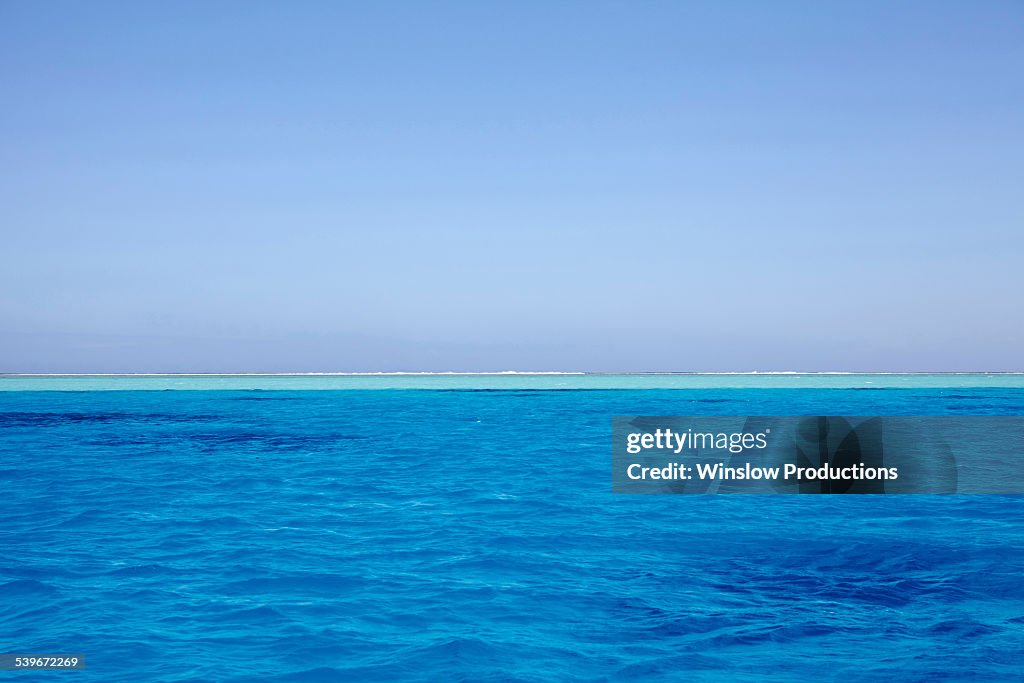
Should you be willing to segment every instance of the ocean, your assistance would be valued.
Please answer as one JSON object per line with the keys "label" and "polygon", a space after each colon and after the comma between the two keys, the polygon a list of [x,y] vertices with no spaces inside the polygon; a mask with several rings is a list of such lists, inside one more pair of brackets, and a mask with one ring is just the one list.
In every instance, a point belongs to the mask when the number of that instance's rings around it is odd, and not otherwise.
{"label": "ocean", "polygon": [[1024,498],[1016,496],[630,496],[611,493],[611,416],[617,415],[1024,415],[1024,378],[1019,375],[413,375],[327,376],[0,377],[0,653],[85,653],[87,669],[62,673],[0,672],[0,678],[90,681],[582,681],[1019,680],[1024,676]]}

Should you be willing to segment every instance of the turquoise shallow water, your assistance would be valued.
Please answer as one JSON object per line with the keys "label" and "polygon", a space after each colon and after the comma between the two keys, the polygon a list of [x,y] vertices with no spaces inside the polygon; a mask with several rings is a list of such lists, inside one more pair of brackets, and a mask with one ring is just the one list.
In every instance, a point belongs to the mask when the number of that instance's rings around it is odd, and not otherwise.
{"label": "turquoise shallow water", "polygon": [[1012,496],[737,497],[719,496],[616,496],[610,493],[610,416],[617,414],[1016,414],[1024,414],[1024,387],[992,385],[877,387],[588,389],[568,385],[556,391],[513,385],[467,388],[438,382],[435,389],[196,389],[226,380],[187,378],[180,391],[7,391],[0,394],[0,516],[0,652],[83,652],[90,662],[85,672],[7,676],[102,681],[599,680],[1013,680],[1024,676],[1024,499]]}

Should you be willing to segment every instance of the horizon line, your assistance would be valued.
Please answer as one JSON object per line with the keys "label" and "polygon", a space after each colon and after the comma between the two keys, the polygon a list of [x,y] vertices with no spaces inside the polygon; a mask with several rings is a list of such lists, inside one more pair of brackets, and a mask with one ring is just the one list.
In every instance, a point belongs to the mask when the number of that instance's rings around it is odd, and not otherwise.
{"label": "horizon line", "polygon": [[721,375],[1024,375],[1023,370],[920,371],[708,371],[637,371],[633,372],[597,371],[519,371],[509,370],[476,372],[466,371],[377,371],[355,372],[149,372],[127,373],[68,373],[0,372],[0,377],[270,377],[333,376],[337,377],[380,376],[553,376],[616,376],[673,375],[706,376]]}

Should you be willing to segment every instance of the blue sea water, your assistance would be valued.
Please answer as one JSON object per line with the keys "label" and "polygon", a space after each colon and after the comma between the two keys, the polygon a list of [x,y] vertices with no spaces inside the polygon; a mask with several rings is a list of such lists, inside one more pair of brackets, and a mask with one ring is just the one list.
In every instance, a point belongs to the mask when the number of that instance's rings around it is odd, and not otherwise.
{"label": "blue sea water", "polygon": [[187,390],[74,391],[0,390],[0,652],[86,653],[89,668],[78,672],[0,673],[19,680],[132,681],[437,681],[701,680],[746,681],[839,680],[1020,680],[1024,675],[1024,498],[1009,496],[620,496],[611,494],[611,415],[849,414],[858,415],[1024,414],[1024,387],[958,381],[955,387],[843,388],[594,388],[500,385],[438,388],[206,390],[194,379]]}

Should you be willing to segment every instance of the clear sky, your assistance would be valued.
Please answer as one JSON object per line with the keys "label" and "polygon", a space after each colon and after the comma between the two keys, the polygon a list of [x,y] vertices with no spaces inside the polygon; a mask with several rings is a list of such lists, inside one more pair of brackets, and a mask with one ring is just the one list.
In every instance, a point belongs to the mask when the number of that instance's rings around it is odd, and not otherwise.
{"label": "clear sky", "polygon": [[0,372],[488,370],[1024,370],[1024,3],[1018,2],[394,2],[26,2],[0,2]]}

